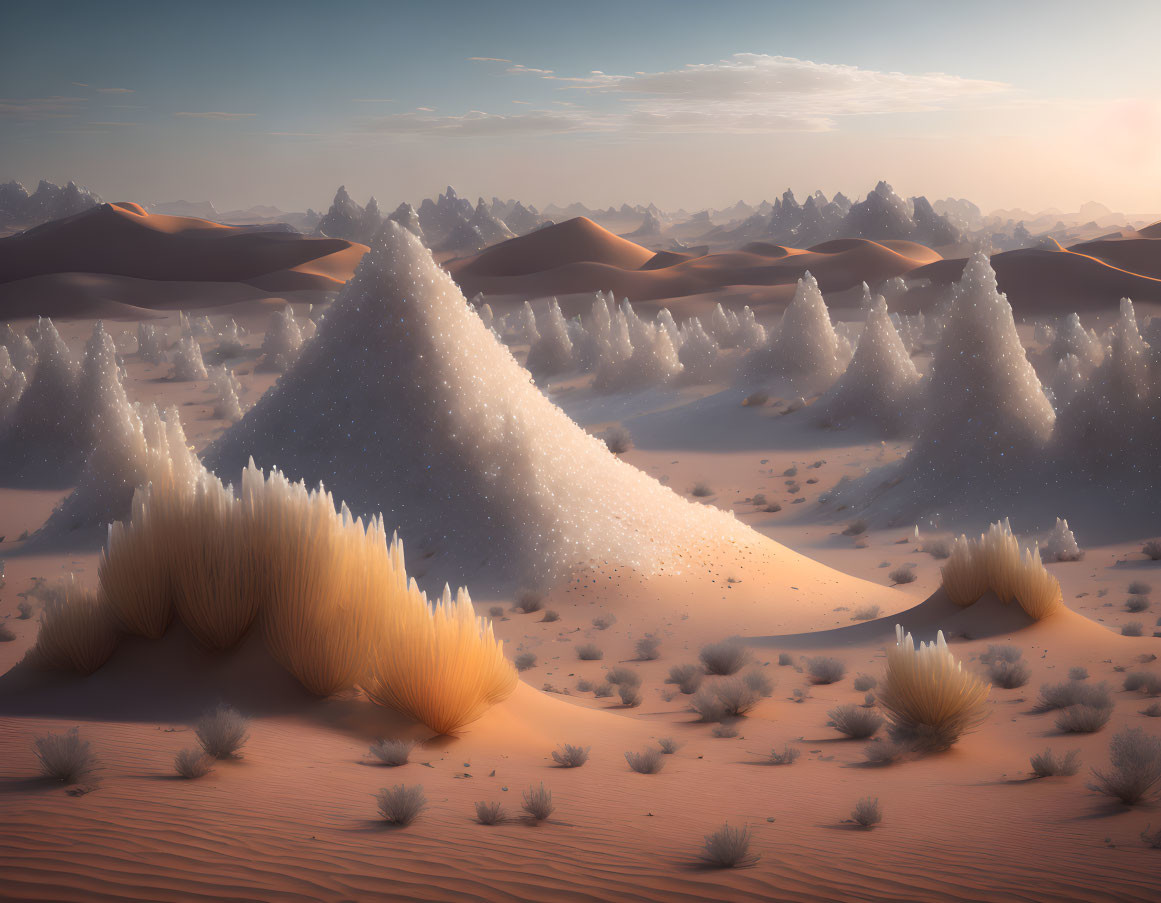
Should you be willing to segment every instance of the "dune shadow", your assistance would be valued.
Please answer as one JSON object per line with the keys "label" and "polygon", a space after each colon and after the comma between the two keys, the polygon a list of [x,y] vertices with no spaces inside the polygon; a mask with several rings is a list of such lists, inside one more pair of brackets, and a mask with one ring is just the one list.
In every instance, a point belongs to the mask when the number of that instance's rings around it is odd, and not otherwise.
{"label": "dune shadow", "polygon": [[84,676],[45,671],[27,659],[0,676],[0,715],[140,723],[188,724],[194,722],[208,709],[224,701],[250,716],[296,718],[369,740],[390,736],[430,742],[430,729],[406,715],[374,704],[355,692],[323,699],[311,695],[269,655],[256,631],[252,630],[236,649],[220,654],[209,653],[200,647],[178,622],[158,641],[123,636],[111,659],[94,673]]}

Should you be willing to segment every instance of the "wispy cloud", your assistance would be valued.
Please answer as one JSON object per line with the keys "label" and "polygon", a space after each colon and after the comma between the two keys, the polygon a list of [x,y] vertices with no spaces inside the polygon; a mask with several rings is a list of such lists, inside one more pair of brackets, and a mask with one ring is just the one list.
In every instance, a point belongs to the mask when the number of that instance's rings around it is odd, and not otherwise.
{"label": "wispy cloud", "polygon": [[173,116],[186,118],[227,121],[251,118],[258,114],[252,113],[244,113],[213,111],[205,111],[203,112],[175,112]]}
{"label": "wispy cloud", "polygon": [[385,98],[351,98],[351,103],[366,103],[370,104],[385,103],[392,103],[397,102],[393,99]]}
{"label": "wispy cloud", "polygon": [[134,89],[114,87],[100,88],[100,87],[95,90],[102,94],[125,94],[134,93]]}
{"label": "wispy cloud", "polygon": [[513,61],[509,59],[500,58],[477,56],[466,58],[470,61],[483,62],[489,62],[510,63]]}
{"label": "wispy cloud", "polygon": [[561,111],[535,110],[521,113],[505,114],[471,111],[461,116],[437,116],[407,113],[365,119],[361,124],[364,130],[399,135],[426,135],[452,137],[484,137],[491,136],[547,134],[604,130],[600,123],[583,116]]}
{"label": "wispy cloud", "polygon": [[[792,131],[823,131],[838,128],[844,117],[937,111],[994,101],[1012,87],[1002,82],[965,78],[944,73],[909,74],[762,54],[741,53],[713,63],[690,64],[678,69],[622,75],[593,70],[584,75],[565,75],[516,63],[504,69],[506,73],[557,82],[560,88],[616,101],[611,109],[605,104],[566,117],[570,130],[688,133],[770,133]],[[495,120],[493,127],[528,133],[537,121],[549,132],[559,131],[561,122],[539,116],[524,122],[508,117]],[[454,116],[450,131],[459,132],[464,125]]]}
{"label": "wispy cloud", "polygon": [[84,98],[60,96],[33,98],[0,98],[0,117],[18,120],[35,120],[61,118],[77,115],[86,102]]}

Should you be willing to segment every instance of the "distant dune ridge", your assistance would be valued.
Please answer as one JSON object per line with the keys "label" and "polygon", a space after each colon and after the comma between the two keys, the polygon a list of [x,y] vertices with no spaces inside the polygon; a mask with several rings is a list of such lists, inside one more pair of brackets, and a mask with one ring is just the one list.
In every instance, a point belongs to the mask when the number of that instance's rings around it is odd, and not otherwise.
{"label": "distant dune ridge", "polygon": [[662,256],[611,233],[582,216],[496,245],[475,256],[449,262],[446,266],[466,294],[521,294],[529,297],[609,290],[635,301],[699,294],[733,286],[793,286],[807,270],[814,274],[824,291],[841,291],[865,281],[876,284],[942,259],[938,253],[913,242],[900,240],[879,242],[856,238],[831,241],[807,250],[755,243],[741,250],[695,256],[672,253]]}
{"label": "distant dune ridge", "polygon": [[394,224],[387,227],[296,363],[258,403],[207,452],[207,464],[218,473],[232,474],[252,455],[259,464],[278,465],[292,478],[324,483],[358,513],[383,512],[389,527],[399,527],[430,574],[458,582],[484,573],[492,580],[549,583],[575,565],[623,564],[646,573],[679,571],[700,546],[723,541],[764,542],[760,537],[721,511],[689,502],[611,454],[602,441],[587,434],[540,393],[414,236]]}
{"label": "distant dune ridge", "polygon": [[227,226],[199,219],[151,214],[134,203],[103,204],[0,241],[0,293],[14,291],[15,283],[58,278],[66,274],[90,274],[154,281],[238,283],[267,291],[334,290],[344,283],[367,248],[345,240],[307,237],[291,232]]}

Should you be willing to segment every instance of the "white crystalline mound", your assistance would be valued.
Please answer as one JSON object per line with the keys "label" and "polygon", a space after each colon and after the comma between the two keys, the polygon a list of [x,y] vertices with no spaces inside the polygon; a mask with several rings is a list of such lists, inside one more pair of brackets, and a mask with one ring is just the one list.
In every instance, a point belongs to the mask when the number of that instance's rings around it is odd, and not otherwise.
{"label": "white crystalline mound", "polygon": [[933,353],[930,372],[924,386],[926,398],[921,431],[911,455],[926,458],[931,467],[958,470],[993,461],[999,455],[1017,453],[1041,447],[1051,435],[1056,416],[1018,336],[1010,303],[997,287],[995,274],[986,255],[976,252],[968,262],[961,279],[955,286],[945,325]]}
{"label": "white crystalline mound", "polygon": [[280,371],[285,370],[297,356],[304,342],[303,330],[296,321],[293,310],[289,304],[273,312],[261,347],[264,358],[263,364],[265,368]]}
{"label": "white crystalline mound", "polygon": [[856,423],[871,423],[887,435],[900,435],[906,433],[913,418],[919,375],[889,315],[885,298],[877,296],[868,310],[866,322],[849,365],[836,384],[822,396],[811,410],[813,415],[828,426],[843,426]]}
{"label": "white crystalline mound", "polygon": [[534,376],[543,377],[557,375],[571,370],[575,364],[575,358],[572,341],[569,336],[569,329],[556,298],[552,298],[547,314],[536,323],[537,340],[530,348],[526,364],[528,369]]}
{"label": "white crystalline mound", "polygon": [[1067,404],[1062,407],[1054,439],[1055,452],[1062,462],[1071,463],[1077,472],[1093,475],[1155,479],[1157,454],[1161,448],[1161,403],[1151,363],[1153,351],[1140,334],[1131,300],[1122,299],[1119,316],[1109,332],[1109,342],[1102,361],[1085,383],[1074,390]]}
{"label": "white crystalline mound", "polygon": [[718,509],[691,503],[609,452],[602,441],[584,432],[533,385],[529,375],[486,327],[452,281],[412,234],[392,224],[386,226],[293,368],[207,452],[207,465],[220,474],[236,473],[252,454],[260,466],[280,468],[291,478],[323,483],[358,514],[382,513],[427,564],[427,577],[458,582],[547,584],[575,568],[612,564],[647,573],[679,571],[705,547],[728,541],[762,542],[759,536]]}
{"label": "white crystalline mound", "polygon": [[1067,562],[1080,560],[1084,554],[1078,545],[1073,532],[1069,527],[1067,520],[1057,517],[1054,528],[1040,549],[1040,554],[1043,561],[1048,562]]}
{"label": "white crystalline mound", "polygon": [[241,390],[241,383],[231,370],[223,364],[207,368],[210,392],[216,396],[213,411],[215,417],[226,420],[232,423],[241,419],[243,412],[239,397]]}
{"label": "white crystalline mound", "polygon": [[187,442],[177,409],[173,406],[165,412],[164,419],[155,405],[144,407],[126,402],[122,391],[122,403],[112,411],[117,416],[109,418],[101,436],[90,453],[76,487],[53,512],[35,536],[37,541],[62,536],[84,528],[104,526],[129,516],[135,488],[171,477],[192,490],[205,470]]}
{"label": "white crystalline mound", "polygon": [[0,431],[1,433],[14,412],[27,385],[27,378],[24,373],[12,364],[8,348],[4,345],[0,345]]}
{"label": "white crystalline mound", "polygon": [[156,364],[165,362],[168,345],[168,340],[165,330],[154,324],[142,322],[138,324],[138,354],[145,361]]}
{"label": "white crystalline mound", "polygon": [[851,351],[835,331],[822,294],[815,278],[808,271],[798,282],[795,293],[777,328],[770,336],[765,346],[751,353],[744,363],[749,378],[760,382],[772,377],[784,378],[801,394],[812,394],[824,391],[832,385],[842,372]]}
{"label": "white crystalline mound", "polygon": [[189,381],[207,378],[207,373],[201,349],[197,339],[190,335],[179,340],[174,356],[171,378],[176,381]]}

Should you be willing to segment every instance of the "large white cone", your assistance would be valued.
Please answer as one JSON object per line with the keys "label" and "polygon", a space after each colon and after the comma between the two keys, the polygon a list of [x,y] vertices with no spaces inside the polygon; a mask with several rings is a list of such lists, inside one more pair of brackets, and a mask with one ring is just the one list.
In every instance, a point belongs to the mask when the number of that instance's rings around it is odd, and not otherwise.
{"label": "large white cone", "polygon": [[609,452],[600,440],[588,435],[542,394],[413,234],[388,222],[302,355],[280,381],[207,452],[207,465],[221,476],[235,475],[252,455],[261,467],[279,467],[292,478],[323,483],[358,514],[383,513],[389,526],[398,529],[426,577],[473,585],[546,584],[576,567],[611,564],[650,573],[681,570],[701,546],[736,540],[760,542],[760,537],[721,511],[687,501]]}

